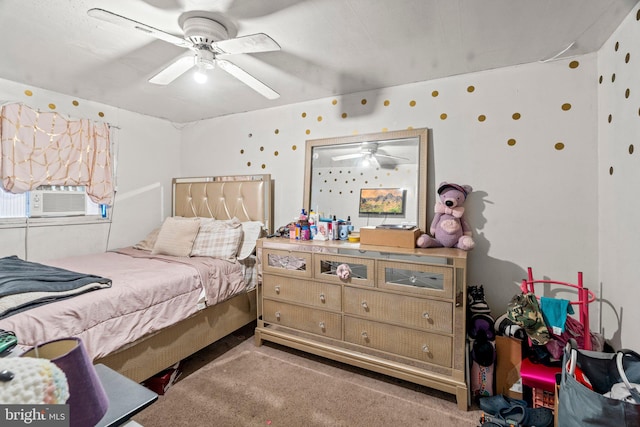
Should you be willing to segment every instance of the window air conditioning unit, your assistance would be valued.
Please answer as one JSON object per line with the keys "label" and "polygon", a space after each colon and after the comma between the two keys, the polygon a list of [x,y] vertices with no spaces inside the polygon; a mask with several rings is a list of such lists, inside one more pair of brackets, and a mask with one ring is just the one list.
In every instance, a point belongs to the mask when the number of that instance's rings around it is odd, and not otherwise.
{"label": "window air conditioning unit", "polygon": [[86,199],[84,190],[32,190],[29,196],[29,209],[31,217],[57,216],[86,215]]}

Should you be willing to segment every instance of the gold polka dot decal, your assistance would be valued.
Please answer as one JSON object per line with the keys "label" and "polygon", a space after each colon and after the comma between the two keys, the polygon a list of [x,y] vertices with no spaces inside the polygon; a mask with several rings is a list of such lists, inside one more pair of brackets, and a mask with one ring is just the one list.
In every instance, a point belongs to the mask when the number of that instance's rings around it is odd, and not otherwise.
{"label": "gold polka dot decal", "polygon": [[79,102],[77,100],[73,100],[72,103],[72,105],[77,106],[79,105]]}
{"label": "gold polka dot decal", "polygon": [[388,106],[390,105],[390,101],[389,100],[385,100],[383,104],[386,108]]}
{"label": "gold polka dot decal", "polygon": [[579,67],[579,62],[574,60],[569,63],[569,68],[574,69]]}
{"label": "gold polka dot decal", "polygon": [[442,120],[446,120],[447,119],[447,115],[446,113],[442,113],[440,116],[441,121]]}
{"label": "gold polka dot decal", "polygon": [[614,48],[615,51],[617,52],[619,48],[619,42],[616,42]]}
{"label": "gold polka dot decal", "polygon": [[632,144],[630,144],[628,149],[629,153],[629,154],[633,154],[634,150],[634,145]]}
{"label": "gold polka dot decal", "polygon": [[261,146],[259,149],[261,152],[264,151],[264,146]]}
{"label": "gold polka dot decal", "polygon": [[412,107],[415,107],[416,103],[416,101],[415,100],[411,100],[409,104],[411,108]]}
{"label": "gold polka dot decal", "polygon": [[323,118],[322,116],[318,116],[317,119],[318,122],[320,122],[324,119]]}
{"label": "gold polka dot decal", "polygon": [[274,150],[274,156],[278,156],[279,154],[280,153],[276,150],[275,152]]}
{"label": "gold polka dot decal", "polygon": [[306,129],[305,132],[308,136],[311,132],[310,129]]}
{"label": "gold polka dot decal", "polygon": [[469,93],[473,93],[475,91],[475,87],[471,85],[467,87],[467,92]]}
{"label": "gold polka dot decal", "polygon": [[625,56],[625,63],[629,63],[630,59],[630,53],[627,53]]}
{"label": "gold polka dot decal", "polygon": [[565,147],[564,143],[560,142],[557,142],[554,146],[555,149],[559,151],[564,149]]}
{"label": "gold polka dot decal", "polygon": [[30,90],[25,90],[24,93],[26,96],[30,96],[29,97],[33,95],[33,92]]}
{"label": "gold polka dot decal", "polygon": [[484,115],[479,115],[478,117],[478,121],[480,122],[484,122],[486,120],[486,116]]}
{"label": "gold polka dot decal", "polygon": [[512,117],[513,120],[519,120],[521,118],[521,114],[517,112],[513,114]]}
{"label": "gold polka dot decal", "polygon": [[56,105],[52,103],[51,103],[49,104],[48,105],[49,109],[54,110],[56,109]]}
{"label": "gold polka dot decal", "polygon": [[344,119],[346,119],[348,115],[346,114],[348,113],[342,113],[341,117]]}
{"label": "gold polka dot decal", "polygon": [[436,90],[434,90],[433,92],[432,90],[431,96],[433,97],[437,97],[439,94],[440,93]]}
{"label": "gold polka dot decal", "polygon": [[361,102],[362,105],[366,105],[367,104],[367,100],[366,99],[362,99]]}
{"label": "gold polka dot decal", "polygon": [[332,105],[337,105],[338,102],[337,99],[333,99],[332,101]]}
{"label": "gold polka dot decal", "polygon": [[515,146],[516,144],[516,140],[512,138],[508,140],[507,143],[510,146]]}
{"label": "gold polka dot decal", "polygon": [[628,87],[625,91],[625,98],[627,98],[628,99],[630,95],[630,90]]}
{"label": "gold polka dot decal", "polygon": [[615,82],[616,76],[616,75],[614,72],[611,77],[611,81],[612,83]]}
{"label": "gold polka dot decal", "polygon": [[295,145],[293,145],[292,148],[293,151],[296,151],[297,150],[297,146]]}
{"label": "gold polka dot decal", "polygon": [[249,162],[251,161],[247,162],[247,166],[250,167],[251,166],[251,162]]}
{"label": "gold polka dot decal", "polygon": [[306,112],[303,112],[301,115],[302,118],[306,118],[307,114]]}
{"label": "gold polka dot decal", "polygon": [[610,167],[609,170],[609,174],[612,175],[613,175],[614,170],[613,167]]}
{"label": "gold polka dot decal", "polygon": [[608,123],[611,123],[612,121],[612,116],[610,113],[608,116]]}
{"label": "gold polka dot decal", "polygon": [[265,169],[266,167],[265,163],[264,165],[263,163],[261,166],[262,169]]}
{"label": "gold polka dot decal", "polygon": [[640,21],[640,8],[637,12],[636,16],[636,20],[639,21]]}
{"label": "gold polka dot decal", "polygon": [[572,107],[570,103],[564,103],[561,107],[563,111],[569,111],[571,108]]}
{"label": "gold polka dot decal", "polygon": [[243,150],[242,148],[240,151],[240,154],[244,154],[245,152],[244,148]]}
{"label": "gold polka dot decal", "polygon": [[276,135],[279,134],[280,130],[279,132],[279,129],[275,129],[274,132]]}
{"label": "gold polka dot decal", "polygon": [[603,76],[601,74],[599,77],[599,84],[602,84],[603,80]]}
{"label": "gold polka dot decal", "polygon": [[388,132],[388,128],[385,127],[381,129],[381,132]]}

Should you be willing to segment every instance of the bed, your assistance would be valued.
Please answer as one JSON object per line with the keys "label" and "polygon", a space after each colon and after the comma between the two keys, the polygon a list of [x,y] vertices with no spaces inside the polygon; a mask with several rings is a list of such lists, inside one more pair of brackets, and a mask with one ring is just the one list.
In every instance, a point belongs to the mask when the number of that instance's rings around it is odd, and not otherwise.
{"label": "bed", "polygon": [[141,382],[256,319],[256,288],[261,276],[259,262],[254,253],[256,239],[272,231],[272,183],[269,174],[173,179],[172,215],[144,239],[131,246],[101,253],[48,261],[47,266],[110,279],[108,285],[63,299],[22,309],[0,319],[0,329],[15,331],[21,347],[26,348],[53,339],[71,336],[80,337],[95,363],[102,363],[137,382]]}

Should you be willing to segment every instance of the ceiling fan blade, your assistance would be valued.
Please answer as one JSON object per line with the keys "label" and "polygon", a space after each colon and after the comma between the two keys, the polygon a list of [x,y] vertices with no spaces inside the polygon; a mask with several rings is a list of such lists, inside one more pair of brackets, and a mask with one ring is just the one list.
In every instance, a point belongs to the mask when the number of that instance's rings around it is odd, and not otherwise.
{"label": "ceiling fan blade", "polygon": [[236,65],[228,61],[224,60],[216,59],[216,63],[224,70],[248,86],[268,99],[272,100],[279,98],[279,94]]}
{"label": "ceiling fan blade", "polygon": [[183,55],[179,57],[172,63],[149,79],[149,82],[158,85],[167,85],[194,66],[194,57],[190,54],[188,55]]}
{"label": "ceiling fan blade", "polygon": [[267,35],[262,33],[255,34],[244,36],[212,43],[213,49],[219,54],[229,54],[252,53],[274,51],[280,50],[280,45]]}
{"label": "ceiling fan blade", "polygon": [[391,159],[402,160],[409,161],[410,159],[398,156],[396,156],[384,154],[378,152],[373,156],[380,157]]}
{"label": "ceiling fan blade", "polygon": [[193,46],[191,42],[181,37],[175,36],[147,25],[100,8],[94,8],[87,11],[89,16],[127,28],[137,30],[156,38],[173,44],[182,47],[189,48]]}
{"label": "ceiling fan blade", "polygon": [[352,153],[354,154],[350,154],[335,156],[331,157],[331,160],[334,161],[340,161],[345,160],[362,157],[365,154],[359,153]]}

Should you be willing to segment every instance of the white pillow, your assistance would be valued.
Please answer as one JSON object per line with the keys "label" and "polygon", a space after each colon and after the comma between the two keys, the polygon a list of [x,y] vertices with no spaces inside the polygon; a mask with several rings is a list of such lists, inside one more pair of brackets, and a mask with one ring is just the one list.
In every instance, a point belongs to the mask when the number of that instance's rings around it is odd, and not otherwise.
{"label": "white pillow", "polygon": [[192,250],[193,244],[200,227],[200,222],[198,218],[169,217],[164,220],[151,254],[159,254],[184,257],[189,256]]}
{"label": "white pillow", "polygon": [[240,221],[236,218],[228,220],[222,220],[208,221],[201,225],[191,251],[191,256],[205,256],[223,259],[235,262],[235,260],[242,237],[242,227]]}
{"label": "white pillow", "polygon": [[264,226],[262,222],[258,221],[247,221],[242,223],[243,235],[237,257],[240,261],[250,256],[254,252],[256,244],[257,239],[264,235]]}

